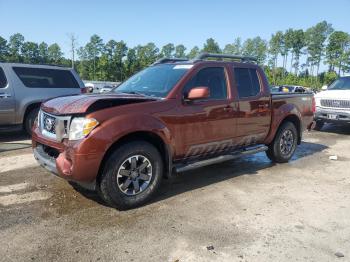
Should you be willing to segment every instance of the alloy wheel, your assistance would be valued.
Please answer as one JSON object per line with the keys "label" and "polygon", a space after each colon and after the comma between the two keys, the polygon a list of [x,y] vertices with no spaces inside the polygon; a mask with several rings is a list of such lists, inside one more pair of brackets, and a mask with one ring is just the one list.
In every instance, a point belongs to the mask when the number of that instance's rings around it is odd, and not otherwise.
{"label": "alloy wheel", "polygon": [[280,140],[280,148],[281,152],[283,155],[287,155],[291,153],[293,149],[294,145],[294,136],[292,131],[288,129],[283,132],[283,133]]}
{"label": "alloy wheel", "polygon": [[118,171],[117,176],[117,184],[119,189],[125,194],[129,196],[133,196],[138,194],[147,189],[151,181],[152,177],[152,165],[150,160],[146,156],[140,155],[133,155],[125,160],[121,165]]}

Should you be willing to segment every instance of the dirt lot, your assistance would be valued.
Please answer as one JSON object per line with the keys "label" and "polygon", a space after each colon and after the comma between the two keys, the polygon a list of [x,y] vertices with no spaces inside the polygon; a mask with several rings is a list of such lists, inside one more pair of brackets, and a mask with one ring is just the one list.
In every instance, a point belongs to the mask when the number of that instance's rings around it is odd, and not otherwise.
{"label": "dirt lot", "polygon": [[[181,174],[170,181],[164,181],[161,191],[151,204],[138,209],[121,212],[103,205],[94,193],[76,191],[67,183],[37,166],[31,154],[30,141],[19,135],[1,135],[0,152],[0,261],[189,261],[350,261],[350,128],[327,126],[324,131],[307,133],[293,160],[289,164],[274,165],[262,154],[233,161]],[[330,155],[338,155],[338,160],[329,160]]]}

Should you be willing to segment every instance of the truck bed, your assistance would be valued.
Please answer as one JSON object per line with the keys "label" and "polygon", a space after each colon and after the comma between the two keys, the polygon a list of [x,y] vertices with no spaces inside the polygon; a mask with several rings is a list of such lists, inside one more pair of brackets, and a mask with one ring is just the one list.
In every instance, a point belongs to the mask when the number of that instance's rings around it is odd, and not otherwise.
{"label": "truck bed", "polygon": [[313,111],[314,101],[313,103],[314,94],[310,92],[305,93],[271,93],[272,113],[272,122],[271,120],[272,127],[278,126],[282,117],[285,117],[285,112],[290,112],[295,114],[299,116],[299,119],[301,119],[300,134],[309,127],[310,123],[312,123],[314,114]]}

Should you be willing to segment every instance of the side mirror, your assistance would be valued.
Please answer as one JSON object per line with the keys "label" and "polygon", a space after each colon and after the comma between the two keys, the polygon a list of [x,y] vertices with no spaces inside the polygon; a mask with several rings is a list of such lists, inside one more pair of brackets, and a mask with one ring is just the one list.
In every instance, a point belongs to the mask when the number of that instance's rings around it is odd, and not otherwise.
{"label": "side mirror", "polygon": [[322,86],[321,90],[324,91],[328,89],[328,87],[329,86],[325,85],[323,86]]}
{"label": "side mirror", "polygon": [[208,87],[195,87],[197,88],[192,88],[189,92],[187,98],[188,100],[192,100],[205,99],[209,97],[210,96],[210,92]]}

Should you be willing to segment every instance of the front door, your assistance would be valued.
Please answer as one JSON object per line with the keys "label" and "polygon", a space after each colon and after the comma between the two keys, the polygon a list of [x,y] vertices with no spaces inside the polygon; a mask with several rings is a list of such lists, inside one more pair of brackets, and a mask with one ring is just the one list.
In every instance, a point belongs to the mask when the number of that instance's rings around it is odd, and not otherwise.
{"label": "front door", "polygon": [[235,134],[235,120],[232,116],[232,102],[230,97],[229,84],[225,67],[206,67],[198,70],[197,72],[185,86],[183,90],[184,99],[192,88],[199,87],[208,87],[210,92],[210,97],[204,100],[189,101],[183,100],[182,104],[178,109],[178,120],[175,133],[177,157],[182,158],[189,158],[214,154],[223,151],[229,147]]}
{"label": "front door", "polygon": [[14,124],[15,120],[15,104],[14,93],[10,84],[7,80],[4,71],[0,65],[0,126],[3,125],[9,125]]}

